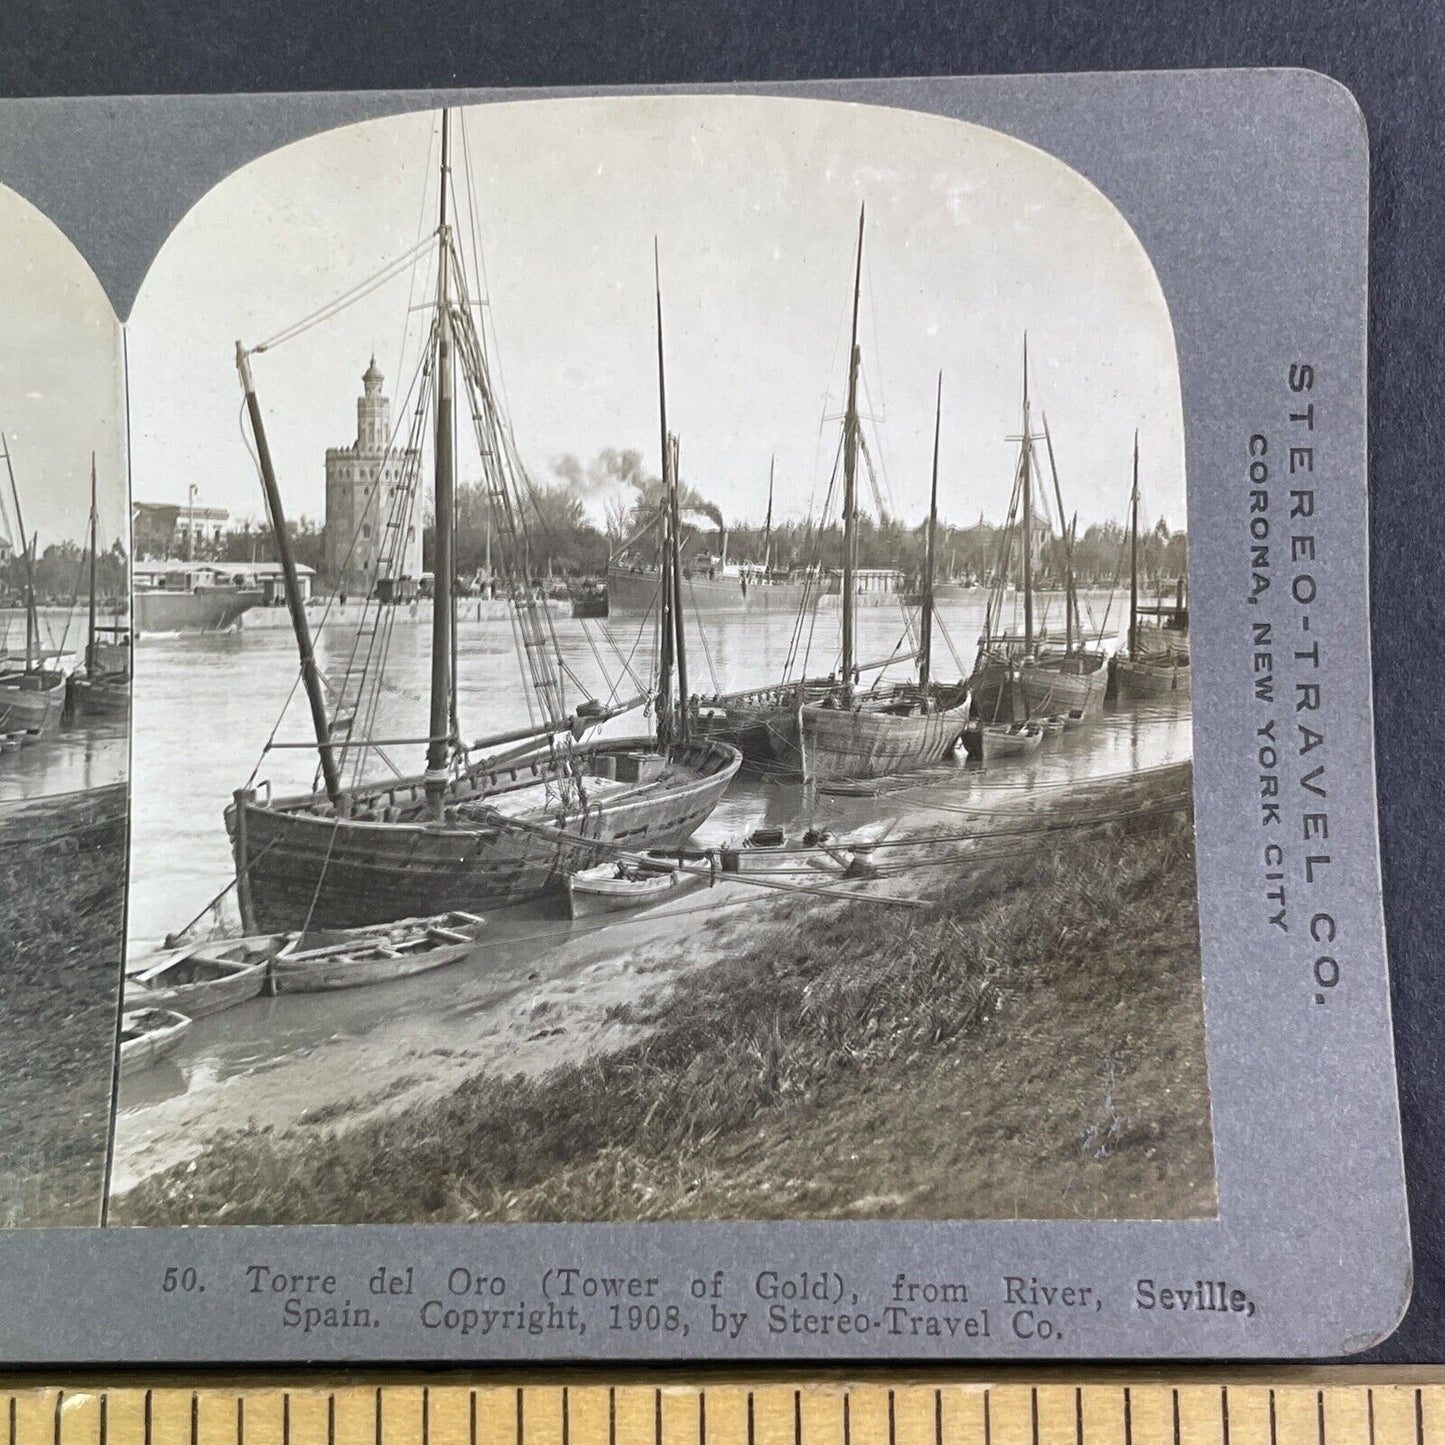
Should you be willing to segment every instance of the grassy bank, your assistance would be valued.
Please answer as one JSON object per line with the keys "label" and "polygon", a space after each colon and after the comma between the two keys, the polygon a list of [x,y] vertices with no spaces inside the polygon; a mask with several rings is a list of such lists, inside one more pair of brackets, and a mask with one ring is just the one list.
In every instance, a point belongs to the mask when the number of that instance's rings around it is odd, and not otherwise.
{"label": "grassy bank", "polygon": [[0,978],[4,979],[0,1061],[0,1226],[98,1223],[103,1191],[122,942],[125,872],[125,786],[116,786],[13,805],[0,810]]}
{"label": "grassy bank", "polygon": [[[635,1017],[651,1029],[642,1043],[533,1078],[475,1075],[447,1097],[344,1130],[239,1131],[221,1135],[193,1162],[147,1180],[115,1204],[119,1223],[442,1221],[825,1217],[1196,1217],[1214,1213],[1215,1193],[1203,1030],[1193,852],[1187,768],[1110,787],[1035,814],[1036,834],[926,871],[919,883],[933,901],[915,913],[854,903],[821,905],[754,931],[736,956],[688,975]],[[1128,820],[1103,827],[1056,827],[1101,813]]]}

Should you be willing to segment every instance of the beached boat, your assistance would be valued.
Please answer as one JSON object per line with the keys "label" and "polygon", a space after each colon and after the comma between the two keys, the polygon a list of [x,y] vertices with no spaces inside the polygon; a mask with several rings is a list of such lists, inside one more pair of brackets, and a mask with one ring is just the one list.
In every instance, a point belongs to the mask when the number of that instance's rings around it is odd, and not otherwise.
{"label": "beached boat", "polygon": [[26,743],[48,738],[60,729],[66,700],[66,674],[59,665],[49,665],[42,651],[35,585],[35,537],[25,533],[19,493],[8,444],[0,434],[0,450],[3,454],[16,521],[16,541],[24,559],[26,636],[24,657],[0,664],[0,736]]}
{"label": "beached boat", "polygon": [[141,999],[147,1007],[177,1010],[192,1018],[209,1015],[259,996],[266,984],[268,963],[287,941],[283,934],[235,939],[211,940],[173,952],[160,961],[126,978],[127,1001]]}
{"label": "beached boat", "polygon": [[277,994],[330,991],[390,982],[455,963],[476,952],[486,919],[466,911],[455,910],[432,917],[404,919],[378,926],[336,930],[314,930],[288,937],[270,963],[271,984]]}
{"label": "beached boat", "polygon": [[985,723],[975,719],[964,732],[964,744],[969,756],[984,761],[1027,756],[1037,751],[1045,736],[1043,728],[1039,724],[1031,722],[1003,723]]}
{"label": "beached boat", "polygon": [[[1108,657],[1096,638],[1091,645],[1084,639],[1073,569],[1073,526],[1063,526],[1063,497],[1046,418],[1040,437],[1033,433],[1029,386],[1028,347],[1025,337],[1023,363],[1022,430],[1012,498],[999,561],[971,683],[976,714],[989,722],[1077,713],[1082,724],[1101,718],[1109,682]],[[1045,442],[1062,535],[1057,540],[1064,573],[1064,634],[1062,642],[1049,642],[1035,624],[1035,552],[1037,528],[1035,488],[1041,481],[1035,447],[1039,439]],[[1001,615],[1016,538],[1021,562],[1022,635],[997,630]]]}
{"label": "beached boat", "polygon": [[[1186,614],[1183,605],[1181,582],[1179,604],[1174,618],[1156,608],[1157,625],[1146,627],[1141,624],[1138,557],[1140,492],[1138,434],[1135,438],[1131,502],[1130,557],[1130,618],[1125,649],[1112,660],[1113,686],[1120,701],[1147,701],[1190,695],[1190,665]],[[1178,617],[1181,613],[1186,620],[1181,628]]]}
{"label": "beached boat", "polygon": [[112,641],[102,641],[97,616],[98,522],[96,460],[92,452],[89,558],[88,632],[83,667],[72,674],[68,681],[68,707],[75,718],[98,718],[121,717],[129,714],[131,691],[131,654],[129,633],[122,629],[111,629]]}
{"label": "beached boat", "polygon": [[160,1061],[176,1049],[192,1025],[191,1018],[172,1010],[148,1007],[123,1012],[120,1039],[120,1073],[122,1077],[135,1073]]}
{"label": "beached boat", "polygon": [[[436,232],[436,288],[424,355],[417,361],[415,436],[433,428],[435,552],[429,709],[423,737],[378,739],[369,732],[383,689],[387,629],[362,631],[379,640],[333,696],[322,685],[248,353],[238,346],[237,363],[297,645],[323,787],[316,793],[273,799],[265,785],[240,790],[225,814],[236,865],[240,906],[248,931],[343,928],[457,909],[477,911],[563,887],[568,876],[615,857],[617,848],[678,847],[710,815],[742,762],[736,748],[692,733],[688,709],[678,553],[677,441],[667,429],[659,286],[657,311],[663,475],[668,502],[660,587],[662,641],[655,690],[610,708],[566,701],[564,663],[530,566],[536,549],[527,532],[530,488],[509,421],[502,413],[464,262],[450,222],[450,115],[442,113],[440,217]],[[497,523],[517,648],[530,689],[532,725],[466,744],[457,711],[454,420],[459,414],[475,434],[477,458]],[[401,438],[386,533],[400,539],[421,519],[421,448]],[[587,731],[650,701],[656,733],[619,742],[586,743]],[[425,745],[425,772],[399,779],[372,760],[390,761],[399,747]],[[401,560],[399,544],[386,543],[376,564],[379,578],[389,577]],[[365,285],[335,304],[339,308],[365,293]]]}
{"label": "beached boat", "polygon": [[654,859],[625,857],[570,875],[567,880],[570,915],[574,919],[649,906],[664,901],[678,890],[687,876],[678,866],[669,866]]}
{"label": "beached boat", "polygon": [[918,661],[916,682],[882,682],[865,689],[860,686],[861,672],[855,653],[856,611],[858,604],[858,470],[863,445],[858,400],[862,356],[858,338],[865,214],[860,210],[853,296],[847,388],[841,451],[843,475],[843,531],[838,600],[841,617],[841,671],[836,678],[807,680],[790,686],[785,680],[771,698],[727,708],[737,736],[746,729],[767,742],[775,767],[821,782],[871,778],[910,771],[942,761],[957,744],[970,713],[970,692],[966,683],[937,683],[932,676],[932,653],[942,379],[940,374],[936,402],[931,496],[917,649],[889,661]]}

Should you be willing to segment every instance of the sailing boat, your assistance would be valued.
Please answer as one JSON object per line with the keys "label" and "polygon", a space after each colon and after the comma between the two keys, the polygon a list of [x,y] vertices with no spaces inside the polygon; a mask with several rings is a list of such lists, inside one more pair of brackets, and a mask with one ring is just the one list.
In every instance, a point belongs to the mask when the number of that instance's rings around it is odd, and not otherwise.
{"label": "sailing boat", "polygon": [[70,705],[74,715],[95,717],[122,716],[129,712],[131,675],[129,637],[119,629],[111,629],[122,634],[118,639],[108,643],[100,641],[97,617],[97,567],[98,521],[96,469],[95,456],[92,452],[89,557],[89,586],[88,631],[83,670],[75,672],[69,680]]}
{"label": "sailing boat", "polygon": [[[1030,404],[1027,342],[1024,338],[1022,431],[1014,492],[993,591],[972,679],[976,712],[985,725],[1061,716],[1087,723],[1101,717],[1108,683],[1107,655],[1100,647],[1084,645],[1073,573],[1073,549],[1069,533],[1065,531],[1062,550],[1065,587],[1065,628],[1062,648],[1035,628],[1034,550],[1037,543],[1034,488],[1039,482]],[[1019,537],[1022,559],[1023,635],[993,632],[994,622],[1001,614],[1015,532]],[[1062,494],[1046,420],[1043,431],[1061,523],[1063,514]]]}
{"label": "sailing boat", "polygon": [[35,586],[35,537],[26,538],[19,496],[8,443],[0,433],[12,501],[15,509],[17,540],[24,559],[25,583],[26,639],[23,667],[8,661],[0,667],[0,734],[29,741],[50,736],[59,729],[65,705],[66,677],[58,667],[46,667],[40,653],[40,635]]}
{"label": "sailing boat", "polygon": [[[436,289],[416,424],[418,438],[429,409],[434,430],[436,544],[429,720],[424,772],[413,776],[361,778],[360,762],[395,739],[373,739],[359,714],[331,713],[315,656],[247,352],[238,345],[238,367],[296,639],[324,788],[310,794],[272,800],[268,789],[242,788],[227,811],[243,922],[248,932],[343,927],[512,903],[564,885],[568,875],[613,859],[618,852],[680,847],[713,810],[742,762],[736,749],[689,735],[683,662],[679,667],[680,695],[666,672],[655,695],[657,735],[584,743],[588,729],[635,708],[645,697],[609,709],[588,701],[571,710],[565,704],[556,636],[533,582],[523,511],[527,482],[496,393],[461,254],[449,217],[450,113],[442,112]],[[453,420],[459,374],[493,514],[503,530],[518,640],[543,715],[533,725],[463,745],[457,715],[454,564],[455,492]],[[664,589],[664,619],[682,652],[676,597]],[[341,768],[350,757],[354,781],[344,785]]]}
{"label": "sailing boat", "polygon": [[1190,694],[1190,661],[1188,651],[1166,640],[1147,644],[1141,640],[1138,561],[1139,544],[1139,451],[1137,430],[1134,442],[1130,545],[1130,614],[1126,651],[1113,659],[1115,685],[1121,699],[1142,700]]}
{"label": "sailing boat", "polygon": [[961,740],[970,712],[970,692],[966,683],[939,684],[931,678],[942,379],[940,374],[936,409],[931,501],[926,550],[916,682],[878,682],[864,690],[858,686],[863,669],[856,660],[858,465],[862,442],[858,399],[861,353],[858,337],[865,213],[860,207],[851,326],[847,394],[842,443],[844,488],[840,598],[842,637],[841,676],[786,683],[729,707],[729,721],[737,731],[749,724],[765,735],[774,763],[814,781],[872,778],[907,771],[941,761]]}

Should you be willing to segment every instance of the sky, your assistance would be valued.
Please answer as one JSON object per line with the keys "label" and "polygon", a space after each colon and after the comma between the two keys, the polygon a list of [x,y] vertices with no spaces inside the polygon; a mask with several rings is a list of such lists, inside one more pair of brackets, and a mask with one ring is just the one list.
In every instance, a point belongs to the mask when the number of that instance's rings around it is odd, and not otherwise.
{"label": "sky", "polygon": [[[26,534],[36,536],[40,550],[67,539],[83,544],[88,541],[91,451],[96,451],[101,548],[129,535],[125,461],[124,374],[120,326],[98,281],[73,245],[41,212],[8,188],[0,187],[0,423],[13,464]],[[11,543],[17,540],[14,503],[0,465],[0,526]]]}
{"label": "sky", "polygon": [[[937,373],[944,372],[939,511],[947,521],[1001,520],[1007,511],[1018,445],[1023,337],[1028,331],[1032,398],[1050,424],[1066,506],[1084,525],[1126,515],[1134,428],[1140,428],[1143,515],[1185,525],[1182,417],[1173,330],[1153,268],[1129,225],[1093,185],[1044,152],[987,128],[887,108],[808,100],[711,96],[528,101],[467,108],[452,131],[458,239],[471,257],[473,216],[503,395],[521,454],[535,481],[550,482],[564,457],[586,464],[605,449],[637,448],[655,473],[659,449],[653,243],[661,258],[670,428],[681,436],[682,477],[736,522],[763,520],[771,459],[776,457],[776,517],[801,519],[820,503],[832,468],[844,392],[859,206],[866,205],[861,324],[865,423],[888,510],[914,524],[927,514]],[[262,516],[259,483],[241,428],[234,342],[255,346],[342,295],[421,242],[436,224],[437,113],[368,121],[294,144],[251,163],[216,186],[177,226],[147,276],[128,325],[135,497],[148,500],[227,507],[237,519]],[[338,315],[255,357],[253,370],[289,514],[323,516],[325,449],[352,441],[360,379],[373,352],[395,398],[414,373],[430,259],[418,271],[384,284]],[[594,518],[607,498],[604,488],[586,496]],[[462,478],[479,472],[464,448]]]}

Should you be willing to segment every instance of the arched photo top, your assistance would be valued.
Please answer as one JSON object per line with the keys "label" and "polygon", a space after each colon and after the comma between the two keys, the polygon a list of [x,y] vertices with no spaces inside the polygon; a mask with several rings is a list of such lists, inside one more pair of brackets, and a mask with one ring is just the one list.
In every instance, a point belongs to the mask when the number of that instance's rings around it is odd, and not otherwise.
{"label": "arched photo top", "polygon": [[[772,463],[780,515],[801,517],[820,502],[831,460],[822,423],[840,409],[858,208],[867,207],[861,334],[869,424],[878,423],[882,506],[911,525],[926,511],[936,373],[945,374],[940,509],[950,522],[1001,516],[1008,503],[1026,331],[1037,405],[1047,414],[1079,527],[1125,515],[1133,431],[1140,428],[1146,516],[1185,526],[1181,400],[1173,327],[1155,270],[1127,220],[1091,182],[1047,153],[993,129],[922,113],[832,101],[711,95],[509,101],[459,109],[454,165],[458,237],[485,265],[486,307],[519,450],[535,477],[554,484],[603,451],[636,449],[657,469],[653,243],[657,242],[668,325],[670,414],[684,441],[690,481],[735,520],[763,518]],[[288,145],[230,174],[188,212],[151,266],[130,321],[138,499],[172,502],[198,476],[212,505],[259,518],[260,496],[238,430],[233,345],[271,338],[419,244],[435,224],[436,111],[361,122]],[[347,441],[360,376],[373,356],[397,396],[416,355],[417,280],[399,275],[344,312],[256,360],[262,400],[305,397],[306,405],[270,408],[273,446],[294,514],[323,514],[325,450]]]}

